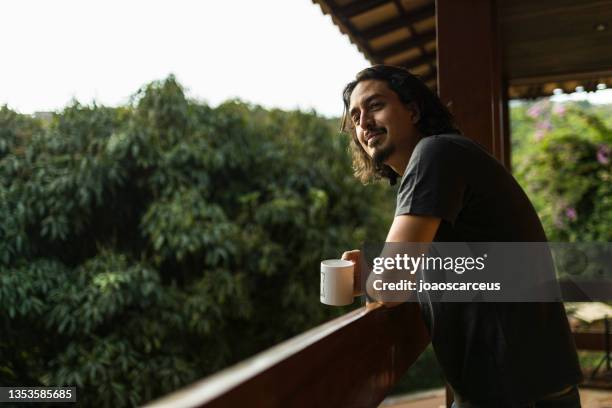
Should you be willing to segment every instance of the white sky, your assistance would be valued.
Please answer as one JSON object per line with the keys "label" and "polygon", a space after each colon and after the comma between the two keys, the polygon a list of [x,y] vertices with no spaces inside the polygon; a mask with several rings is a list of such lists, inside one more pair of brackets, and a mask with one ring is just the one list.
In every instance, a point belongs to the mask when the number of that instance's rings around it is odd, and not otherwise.
{"label": "white sky", "polygon": [[[67,105],[73,98],[89,105],[94,99],[99,103],[114,106],[125,103],[142,85],[174,73],[191,96],[214,105],[233,97],[268,107],[314,109],[328,117],[342,114],[341,90],[368,62],[320,9],[309,0],[40,0],[1,0],[0,5],[0,36],[2,43],[0,70],[0,102],[22,113],[57,110]],[[612,91],[606,90],[587,97],[594,102],[611,102]]]}
{"label": "white sky", "polygon": [[82,103],[96,102],[107,105],[124,104],[142,85],[174,73],[189,95],[215,105],[229,98],[236,97],[268,107],[314,109],[327,116],[342,114],[341,89],[359,70],[369,65],[366,60],[321,10],[309,0],[121,0],[2,0],[0,4],[0,36],[2,43],[0,70],[0,102],[22,113],[62,109],[74,97]]}

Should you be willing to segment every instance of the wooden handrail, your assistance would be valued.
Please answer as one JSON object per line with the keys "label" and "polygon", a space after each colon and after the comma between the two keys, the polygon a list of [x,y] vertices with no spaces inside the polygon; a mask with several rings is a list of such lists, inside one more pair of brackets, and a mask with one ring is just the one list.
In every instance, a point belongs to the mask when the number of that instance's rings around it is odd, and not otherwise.
{"label": "wooden handrail", "polygon": [[[396,381],[417,358],[429,342],[417,304],[408,303],[389,309],[377,304],[370,304],[310,330],[224,370],[151,403],[146,407],[157,408],[173,408],[204,407],[208,408],[249,406],[254,407],[309,407],[334,406],[350,408],[355,407],[377,407],[388,394]],[[581,331],[573,333],[578,350],[604,350],[603,332]],[[452,401],[452,396],[447,395],[447,402]]]}
{"label": "wooden handrail", "polygon": [[378,304],[371,304],[310,330],[209,377],[151,403],[147,406],[152,408],[221,407],[324,407],[333,406],[350,408],[376,407],[383,400],[397,380],[416,359],[428,344],[429,340],[417,304],[407,303],[388,309]]}
{"label": "wooden handrail", "polygon": [[[604,331],[578,331],[573,333],[574,341],[578,350],[595,351],[605,351],[605,337],[606,335]],[[608,334],[611,345],[612,343],[612,335]]]}

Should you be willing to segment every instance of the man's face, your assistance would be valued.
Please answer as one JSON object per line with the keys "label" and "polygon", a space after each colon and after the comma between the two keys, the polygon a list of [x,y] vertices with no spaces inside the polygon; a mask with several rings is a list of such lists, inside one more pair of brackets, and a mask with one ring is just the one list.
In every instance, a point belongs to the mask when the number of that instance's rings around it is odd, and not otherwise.
{"label": "man's face", "polygon": [[386,82],[378,80],[365,80],[358,83],[351,95],[349,109],[350,118],[359,142],[367,154],[377,163],[388,163],[399,152],[402,156],[406,154],[410,155],[418,139],[419,133],[415,126],[418,117],[414,109],[402,103],[397,94],[389,88]]}

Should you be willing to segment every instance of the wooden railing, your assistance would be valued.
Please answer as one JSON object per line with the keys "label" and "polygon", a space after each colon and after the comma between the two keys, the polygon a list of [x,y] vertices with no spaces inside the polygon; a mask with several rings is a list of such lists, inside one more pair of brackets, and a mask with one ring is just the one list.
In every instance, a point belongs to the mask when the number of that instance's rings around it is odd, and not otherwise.
{"label": "wooden railing", "polygon": [[350,408],[377,407],[397,380],[416,359],[429,342],[417,304],[407,303],[394,308],[388,308],[375,304],[368,305],[308,331],[203,380],[151,403],[149,407],[183,408],[190,407],[263,407],[267,408],[280,407],[337,407]]}
{"label": "wooden railing", "polygon": [[[310,330],[220,372],[151,403],[147,406],[153,408],[171,408],[204,407],[208,408],[261,407],[269,408],[280,407],[337,407],[350,408],[377,407],[388,394],[395,383],[415,360],[429,342],[417,304],[407,303],[394,308],[386,308],[378,304],[371,304]],[[578,349],[600,351],[605,349],[605,338],[603,332],[578,332],[573,335]],[[452,401],[452,394],[447,386],[447,407]]]}
{"label": "wooden railing", "polygon": [[[574,338],[577,350],[594,351],[605,351],[605,333],[602,331],[581,331],[574,333]],[[612,335],[608,335],[609,342],[612,344]]]}

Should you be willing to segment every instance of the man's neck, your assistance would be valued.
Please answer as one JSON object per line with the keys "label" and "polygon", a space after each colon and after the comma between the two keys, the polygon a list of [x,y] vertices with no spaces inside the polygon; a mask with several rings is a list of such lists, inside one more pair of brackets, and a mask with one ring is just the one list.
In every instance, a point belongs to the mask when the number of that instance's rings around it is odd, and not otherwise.
{"label": "man's neck", "polygon": [[392,161],[391,158],[386,164],[390,167],[398,174],[402,177],[409,162],[410,156],[406,157],[394,157]]}
{"label": "man's neck", "polygon": [[389,160],[385,163],[390,167],[398,174],[402,177],[407,167],[415,147],[418,143],[424,136],[419,134],[418,136],[414,138],[412,143],[408,146],[402,149],[398,149],[397,153],[388,159]]}

